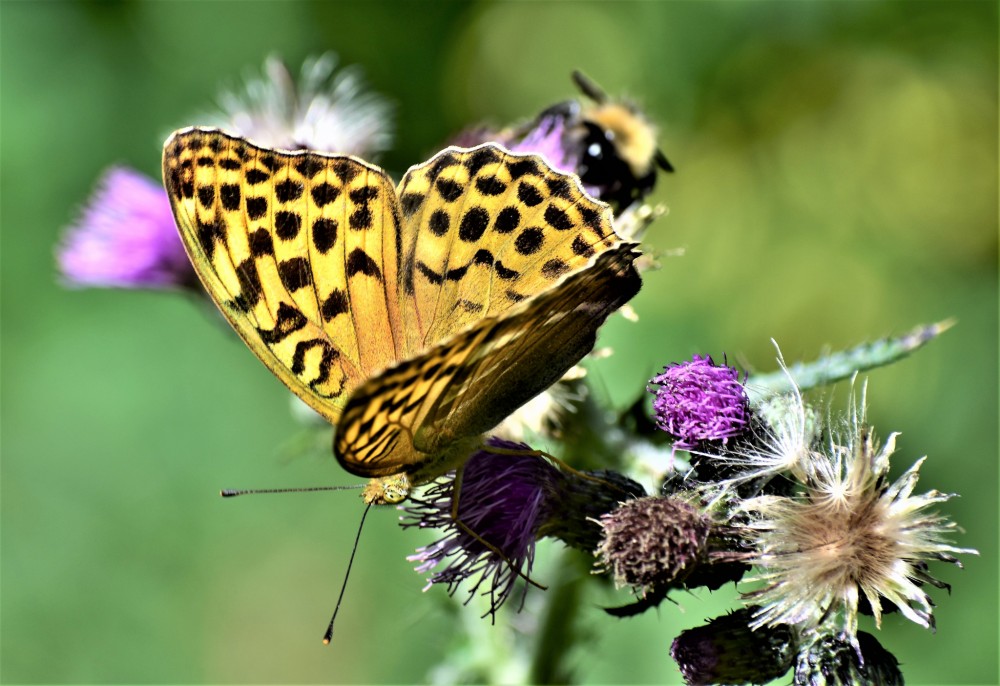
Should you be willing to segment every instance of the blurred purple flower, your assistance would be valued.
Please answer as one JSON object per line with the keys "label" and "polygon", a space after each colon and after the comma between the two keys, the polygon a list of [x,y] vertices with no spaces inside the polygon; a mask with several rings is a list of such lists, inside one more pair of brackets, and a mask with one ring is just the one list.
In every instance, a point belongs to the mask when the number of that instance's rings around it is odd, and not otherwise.
{"label": "blurred purple flower", "polygon": [[710,356],[695,355],[691,361],[667,366],[663,372],[652,379],[648,390],[655,395],[653,404],[657,426],[673,437],[675,447],[688,450],[698,447],[704,441],[725,441],[742,433],[749,421],[749,404],[745,386],[739,380],[739,373],[735,368],[715,364]]}
{"label": "blurred purple flower", "polygon": [[[571,174],[578,174],[581,157],[578,145],[573,144],[567,136],[566,117],[559,113],[545,113],[537,121],[533,127],[520,139],[509,143],[509,148],[512,152],[523,153],[531,153],[543,155],[557,170]],[[597,195],[596,189],[588,189],[592,194]]]}
{"label": "blurred purple flower", "polygon": [[57,251],[58,268],[66,285],[80,287],[173,288],[191,285],[196,282],[194,272],[179,237],[166,193],[160,185],[139,172],[123,167],[114,167],[105,172],[78,220],[70,227]]}
{"label": "blurred purple flower", "polygon": [[[544,156],[552,166],[563,173],[580,175],[582,156],[579,143],[568,132],[568,114],[560,108],[551,108],[536,119],[529,127],[512,130],[496,131],[483,127],[466,130],[452,140],[451,144],[463,147],[472,147],[488,141],[498,142],[513,152],[520,154],[536,154]],[[595,197],[600,197],[600,188],[584,185],[584,189]]]}

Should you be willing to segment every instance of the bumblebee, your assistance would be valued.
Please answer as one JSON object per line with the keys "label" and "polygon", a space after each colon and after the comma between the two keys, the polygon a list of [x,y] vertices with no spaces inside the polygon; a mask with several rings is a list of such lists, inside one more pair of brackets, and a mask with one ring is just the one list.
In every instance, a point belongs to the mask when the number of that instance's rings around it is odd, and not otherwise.
{"label": "bumblebee", "polygon": [[549,107],[527,123],[497,131],[485,126],[469,129],[452,138],[450,144],[462,147],[471,147],[487,141],[495,141],[514,152],[543,154],[557,169],[578,175],[588,192],[611,205],[617,213],[646,197],[654,188],[658,171],[674,172],[674,168],[657,146],[657,131],[655,125],[631,102],[612,99],[595,83],[579,71],[574,71],[571,78],[588,101],[569,100]]}
{"label": "bumblebee", "polygon": [[599,86],[580,71],[573,71],[572,80],[589,102],[572,100],[557,104],[545,110],[527,127],[522,128],[522,143],[526,143],[532,132],[551,133],[561,129],[562,143],[567,153],[573,153],[572,166],[584,185],[619,211],[644,198],[654,189],[658,170],[673,172],[674,168],[657,146],[657,127],[631,102],[611,99]]}

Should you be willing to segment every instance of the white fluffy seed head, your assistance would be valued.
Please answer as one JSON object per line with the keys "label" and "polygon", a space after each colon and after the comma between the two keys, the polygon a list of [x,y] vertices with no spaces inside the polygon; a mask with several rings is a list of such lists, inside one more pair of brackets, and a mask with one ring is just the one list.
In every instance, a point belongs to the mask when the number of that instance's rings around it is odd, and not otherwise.
{"label": "white fluffy seed head", "polygon": [[872,433],[864,423],[864,405],[853,405],[845,429],[833,434],[823,452],[811,451],[800,492],[794,497],[762,496],[743,502],[743,509],[750,515],[749,536],[757,552],[755,563],[761,588],[745,595],[748,601],[760,606],[755,616],[755,625],[791,624],[807,631],[832,622],[849,636],[856,634],[858,604],[862,595],[869,601],[877,626],[881,620],[883,599],[895,604],[905,617],[927,628],[933,625],[932,602],[924,589],[929,585],[941,585],[926,572],[926,562],[936,559],[958,563],[952,554],[977,552],[952,546],[947,540],[957,527],[944,517],[928,511],[928,507],[951,497],[934,491],[912,496],[922,459],[896,481],[888,484],[889,458],[895,448],[895,433],[878,449]]}

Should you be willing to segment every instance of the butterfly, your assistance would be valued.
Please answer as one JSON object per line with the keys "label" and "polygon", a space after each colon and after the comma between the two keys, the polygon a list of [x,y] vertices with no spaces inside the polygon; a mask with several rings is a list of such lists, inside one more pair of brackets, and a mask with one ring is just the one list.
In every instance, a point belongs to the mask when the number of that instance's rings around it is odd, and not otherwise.
{"label": "butterfly", "polygon": [[461,466],[489,430],[560,377],[592,349],[599,325],[638,292],[637,246],[615,235],[610,207],[586,195],[576,177],[556,172],[540,156],[515,154],[491,142],[470,149],[449,148],[407,171],[396,188],[385,171],[353,156],[267,149],[214,128],[186,128],[173,133],[164,145],[163,177],[184,246],[208,294],[255,355],[293,392],[336,427],[332,452],[348,473],[371,478],[362,495],[368,504],[401,503],[412,489]]}

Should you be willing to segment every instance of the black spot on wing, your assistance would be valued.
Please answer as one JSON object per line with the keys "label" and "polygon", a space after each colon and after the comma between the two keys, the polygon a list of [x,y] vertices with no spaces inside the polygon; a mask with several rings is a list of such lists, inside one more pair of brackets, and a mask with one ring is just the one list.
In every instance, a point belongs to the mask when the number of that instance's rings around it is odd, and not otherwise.
{"label": "black spot on wing", "polygon": [[551,259],[543,265],[541,272],[544,277],[551,279],[557,278],[569,270],[569,266],[563,261],[559,259]]}
{"label": "black spot on wing", "polygon": [[444,169],[459,164],[458,160],[451,152],[440,156],[434,161],[428,170],[428,176],[431,181],[435,180]]}
{"label": "black spot on wing", "polygon": [[577,209],[584,224],[599,235],[603,235],[601,224],[601,213],[597,210],[590,207],[586,207],[582,205],[577,205]]}
{"label": "black spot on wing", "polygon": [[513,181],[519,179],[525,175],[539,175],[539,170],[538,165],[534,159],[514,159],[507,162],[507,167]]}
{"label": "black spot on wing", "polygon": [[523,181],[518,184],[518,198],[526,205],[530,207],[537,206],[545,199],[539,189],[528,183]]}
{"label": "black spot on wing", "polygon": [[491,251],[484,249],[480,249],[474,254],[472,261],[473,264],[484,265],[492,267],[494,263],[495,259]]}
{"label": "black spot on wing", "polygon": [[559,198],[568,199],[572,198],[572,190],[573,186],[568,178],[564,176],[553,176],[545,178],[545,182],[551,194]]}
{"label": "black spot on wing", "polygon": [[352,180],[360,173],[361,169],[356,163],[346,159],[342,159],[335,162],[332,166],[332,170],[345,185]]}
{"label": "black spot on wing", "polygon": [[416,268],[431,284],[438,285],[442,283],[443,279],[442,275],[430,268],[427,264],[422,261],[417,261]]}
{"label": "black spot on wing", "polygon": [[310,385],[322,383],[328,377],[328,373],[324,375],[322,369],[327,360],[328,355],[330,358],[329,362],[335,361],[339,356],[339,352],[330,345],[328,341],[321,339],[310,339],[297,342],[293,356],[291,371],[297,375],[301,375],[305,370],[304,360],[307,353],[314,348],[322,348],[324,352],[320,365],[321,372],[320,377],[314,380]]}
{"label": "black spot on wing", "polygon": [[291,293],[312,284],[312,275],[309,263],[307,259],[303,257],[295,257],[278,264],[278,273],[283,285]]}
{"label": "black spot on wing", "polygon": [[463,298],[458,300],[455,306],[456,308],[460,307],[465,311],[473,314],[477,314],[483,311],[484,305]]}
{"label": "black spot on wing", "polygon": [[317,377],[309,383],[310,387],[314,389],[319,394],[328,398],[339,397],[343,392],[344,388],[343,383],[336,391],[329,393],[321,393],[318,388],[329,380],[331,370],[341,354],[329,343],[325,341],[320,341],[324,351],[319,366],[319,373]]}
{"label": "black spot on wing", "polygon": [[275,213],[274,219],[274,223],[277,236],[283,240],[290,240],[295,238],[298,234],[301,228],[301,218],[299,214],[291,211],[282,210]]}
{"label": "black spot on wing", "polygon": [[499,153],[493,148],[486,147],[475,150],[467,157],[464,163],[470,173],[470,177],[474,177],[483,166],[499,161]]}
{"label": "black spot on wing", "polygon": [[304,177],[311,180],[318,172],[324,168],[323,163],[310,155],[304,155],[295,165],[296,170]]}
{"label": "black spot on wing", "polygon": [[547,224],[558,230],[563,231],[570,229],[574,227],[574,223],[566,211],[558,208],[553,205],[549,205],[544,212],[544,218]]}
{"label": "black spot on wing", "polygon": [[240,293],[237,297],[248,307],[252,307],[258,303],[261,297],[262,291],[259,275],[254,258],[251,257],[244,260],[236,267],[236,273],[238,281],[240,285]]}
{"label": "black spot on wing", "polygon": [[214,253],[215,245],[215,241],[224,241],[226,237],[226,225],[220,217],[216,217],[213,222],[207,223],[198,220],[197,236],[200,244],[206,256],[211,259]]}
{"label": "black spot on wing", "polygon": [[326,182],[324,182],[312,188],[311,194],[316,205],[321,208],[330,203],[334,202],[339,195],[340,189]]}
{"label": "black spot on wing", "polygon": [[252,257],[259,257],[267,255],[274,256],[274,251],[272,237],[266,229],[261,228],[249,234],[249,245]]}
{"label": "black spot on wing", "polygon": [[358,207],[351,214],[348,219],[350,228],[354,230],[366,230],[372,228],[373,224],[373,216],[372,211],[369,205],[365,204]]}
{"label": "black spot on wing", "polygon": [[595,252],[592,246],[583,240],[582,236],[578,235],[574,239],[571,245],[572,252],[577,255],[588,258],[592,256]]}
{"label": "black spot on wing", "polygon": [[258,168],[251,168],[246,173],[244,177],[248,184],[253,185],[258,185],[267,181],[271,175],[267,172]]}
{"label": "black spot on wing", "polygon": [[467,264],[463,266],[454,268],[447,271],[444,276],[445,280],[459,281],[464,277],[467,272],[469,267]]}
{"label": "black spot on wing", "polygon": [[312,231],[313,242],[315,246],[320,253],[325,254],[335,245],[337,237],[338,224],[337,220],[330,218],[320,217],[313,222]]}
{"label": "black spot on wing", "polygon": [[403,262],[403,287],[406,295],[414,295],[414,261],[410,259]]}
{"label": "black spot on wing", "polygon": [[463,186],[451,179],[437,179],[435,186],[442,198],[447,202],[452,202],[459,198],[463,194],[464,190]]}
{"label": "black spot on wing", "polygon": [[506,234],[515,230],[519,224],[521,219],[521,215],[518,209],[514,207],[504,207],[498,214],[493,229],[499,233]]}
{"label": "black spot on wing", "polygon": [[542,246],[544,239],[544,234],[540,228],[531,227],[522,231],[515,240],[515,248],[517,252],[523,255],[530,255],[536,253]]}
{"label": "black spot on wing", "polygon": [[350,277],[360,273],[377,279],[383,282],[383,276],[376,262],[360,248],[355,248],[348,257],[347,262],[347,276]]}
{"label": "black spot on wing", "polygon": [[518,271],[505,267],[500,260],[497,260],[493,266],[498,277],[504,280],[516,280],[520,275]]}
{"label": "black spot on wing", "polygon": [[469,242],[474,242],[479,240],[483,235],[489,223],[490,217],[486,209],[481,207],[473,207],[464,214],[461,221],[459,229],[459,237],[462,241]]}
{"label": "black spot on wing", "polygon": [[275,196],[281,202],[288,202],[296,200],[301,196],[304,188],[302,183],[289,178],[278,183],[275,187]]}
{"label": "black spot on wing", "polygon": [[334,289],[324,301],[321,307],[321,315],[325,321],[329,321],[333,319],[337,316],[348,312],[349,308],[348,300],[345,292],[340,289]]}
{"label": "black spot on wing", "polygon": [[213,186],[199,186],[197,189],[197,193],[199,201],[205,209],[210,209],[214,203],[215,195],[215,190]]}
{"label": "black spot on wing", "polygon": [[495,176],[489,175],[490,176],[477,177],[475,181],[476,188],[483,194],[487,196],[496,196],[504,193],[507,189],[507,185]]}
{"label": "black spot on wing", "polygon": [[428,221],[428,228],[435,236],[443,236],[448,232],[450,225],[450,218],[447,213],[439,209],[434,211],[431,215]]}
{"label": "black spot on wing", "polygon": [[349,191],[349,196],[352,202],[359,204],[364,204],[378,198],[379,194],[379,188],[375,185],[368,185],[359,188],[355,188]]}
{"label": "black spot on wing", "polygon": [[271,329],[257,327],[258,334],[265,343],[271,345],[276,344],[296,331],[306,326],[307,320],[302,311],[282,301],[279,305],[275,326]]}
{"label": "black spot on wing", "polygon": [[220,198],[223,208],[229,211],[235,211],[239,209],[241,197],[240,187],[235,184],[223,184],[220,188]]}
{"label": "black spot on wing", "polygon": [[267,201],[264,197],[248,197],[246,200],[246,209],[248,218],[252,220],[259,220],[265,216],[268,208]]}
{"label": "black spot on wing", "polygon": [[401,202],[404,215],[408,217],[418,210],[423,203],[425,198],[424,194],[413,192],[407,192],[402,195]]}
{"label": "black spot on wing", "polygon": [[261,156],[257,159],[261,164],[273,173],[282,167],[281,162],[271,155],[266,154]]}

